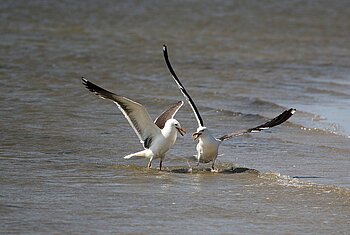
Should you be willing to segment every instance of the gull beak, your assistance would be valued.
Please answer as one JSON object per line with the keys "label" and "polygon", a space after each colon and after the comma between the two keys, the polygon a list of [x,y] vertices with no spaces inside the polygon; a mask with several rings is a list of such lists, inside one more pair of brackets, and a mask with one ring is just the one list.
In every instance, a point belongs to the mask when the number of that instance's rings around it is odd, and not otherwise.
{"label": "gull beak", "polygon": [[193,141],[197,140],[200,136],[201,135],[203,134],[200,132],[194,132],[192,135]]}
{"label": "gull beak", "polygon": [[186,134],[186,130],[182,128],[177,128],[178,132],[183,136]]}

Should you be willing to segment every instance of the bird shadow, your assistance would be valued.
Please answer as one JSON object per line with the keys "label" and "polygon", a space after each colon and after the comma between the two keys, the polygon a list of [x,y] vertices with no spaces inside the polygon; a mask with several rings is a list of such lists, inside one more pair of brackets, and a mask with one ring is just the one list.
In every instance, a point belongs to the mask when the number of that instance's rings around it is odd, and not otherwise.
{"label": "bird shadow", "polygon": [[218,168],[214,170],[213,172],[211,168],[194,168],[190,167],[188,168],[169,168],[165,170],[171,173],[177,173],[184,174],[188,173],[192,174],[209,173],[229,174],[248,173],[252,173],[259,174],[259,172],[258,170],[242,167],[236,167],[222,168]]}
{"label": "bird shadow", "polygon": [[321,178],[323,177],[315,176],[294,176],[291,178],[300,179],[316,179]]}

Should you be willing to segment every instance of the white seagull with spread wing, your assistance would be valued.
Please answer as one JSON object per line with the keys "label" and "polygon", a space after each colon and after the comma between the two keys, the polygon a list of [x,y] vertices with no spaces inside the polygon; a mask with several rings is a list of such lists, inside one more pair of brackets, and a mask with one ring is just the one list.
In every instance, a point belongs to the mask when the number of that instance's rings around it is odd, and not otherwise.
{"label": "white seagull with spread wing", "polygon": [[177,130],[182,136],[186,133],[179,123],[174,117],[177,112],[185,102],[179,101],[164,112],[153,122],[145,107],[138,103],[132,100],[108,91],[83,78],[82,77],[83,83],[88,89],[103,99],[109,99],[115,103],[121,111],[135,132],[144,148],[144,150],[128,155],[123,158],[127,159],[134,157],[144,157],[149,158],[148,168],[150,168],[153,160],[159,157],[160,161],[160,171],[162,168],[162,163],[165,157],[165,153],[174,145],[177,137]]}
{"label": "white seagull with spread wing", "polygon": [[196,157],[198,161],[197,166],[198,166],[200,161],[206,163],[213,161],[211,168],[214,172],[214,166],[218,153],[218,149],[221,143],[225,140],[238,136],[242,135],[246,133],[259,132],[281,124],[286,121],[294,114],[296,110],[292,108],[283,112],[283,113],[269,121],[263,124],[256,127],[236,132],[230,133],[218,138],[213,137],[208,128],[204,126],[203,120],[193,100],[188,93],[184,87],[175,73],[169,60],[168,56],[167,47],[163,44],[163,52],[166,64],[172,76],[179,88],[183,95],[186,99],[191,107],[198,123],[198,127],[196,132],[192,135],[194,140],[198,139],[198,143],[196,147],[197,153]]}

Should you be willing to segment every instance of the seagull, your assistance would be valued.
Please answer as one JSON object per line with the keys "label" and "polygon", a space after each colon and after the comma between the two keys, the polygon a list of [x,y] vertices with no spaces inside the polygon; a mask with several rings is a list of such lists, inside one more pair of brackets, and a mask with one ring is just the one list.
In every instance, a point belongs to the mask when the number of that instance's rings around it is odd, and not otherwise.
{"label": "seagull", "polygon": [[153,122],[145,107],[138,103],[128,98],[115,94],[100,87],[82,77],[83,85],[85,85],[87,89],[94,93],[103,99],[108,99],[114,102],[121,111],[135,132],[144,148],[144,150],[125,156],[124,159],[129,159],[133,157],[141,157],[150,158],[147,167],[151,168],[152,160],[160,158],[159,169],[162,170],[162,163],[165,157],[165,153],[174,145],[177,137],[177,131],[183,136],[186,132],[181,126],[180,124],[174,117],[178,110],[183,106],[184,102],[180,101],[173,105],[167,110],[164,112]]}
{"label": "seagull", "polygon": [[276,117],[265,123],[256,127],[226,134],[216,139],[211,133],[208,128],[204,126],[203,120],[193,100],[184,87],[173,69],[168,57],[168,54],[166,45],[163,45],[163,53],[166,64],[175,82],[192,109],[198,124],[197,132],[194,132],[192,136],[194,141],[198,139],[198,143],[196,147],[197,153],[196,157],[197,159],[197,165],[198,167],[200,162],[208,163],[212,162],[211,170],[215,173],[214,165],[216,159],[218,155],[218,151],[220,144],[224,141],[244,134],[249,133],[259,132],[281,124],[289,119],[297,110],[293,108],[285,111]]}

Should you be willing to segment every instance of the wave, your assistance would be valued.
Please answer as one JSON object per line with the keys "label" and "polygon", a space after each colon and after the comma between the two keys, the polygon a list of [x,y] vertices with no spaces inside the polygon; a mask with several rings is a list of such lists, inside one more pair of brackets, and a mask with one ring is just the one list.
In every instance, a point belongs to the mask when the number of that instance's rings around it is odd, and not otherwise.
{"label": "wave", "polygon": [[[160,171],[156,169],[148,169],[143,166],[129,165],[114,165],[113,168],[122,169],[134,172],[138,172],[148,174],[156,175],[169,174],[183,174],[194,175],[203,174],[207,175],[220,176],[229,174],[233,174],[242,176],[246,176],[254,182],[258,183],[259,185],[266,186],[273,186],[292,187],[301,189],[305,189],[309,191],[321,192],[326,193],[335,193],[344,196],[350,200],[350,189],[333,185],[325,185],[308,181],[306,180],[309,179],[321,178],[322,177],[310,176],[289,176],[274,172],[268,172],[264,173],[252,168],[242,167],[232,163],[219,162],[216,166],[217,172],[213,173],[210,168],[203,164],[198,167],[192,167],[188,162],[188,166],[166,166],[164,170]],[[257,179],[260,181],[256,182],[256,180]]]}
{"label": "wave", "polygon": [[313,87],[310,87],[306,89],[307,94],[308,93],[312,93],[323,94],[328,95],[335,96],[343,98],[349,98],[350,96],[349,94],[338,91],[330,90],[326,89],[322,89]]}
{"label": "wave", "polygon": [[306,181],[304,180],[307,179],[319,178],[321,177],[307,176],[293,176],[293,177],[272,172],[269,172],[265,173],[259,173],[258,178],[262,179],[264,184],[273,185],[278,185],[286,187],[292,187],[305,189],[317,191],[321,191],[327,193],[331,193],[331,192],[343,195],[350,198],[350,189],[333,185],[324,185],[312,182]]}
{"label": "wave", "polygon": [[[292,117],[287,121],[290,126],[301,130],[317,134],[326,135],[334,135],[348,138],[349,136],[343,133],[343,129],[340,125],[336,123],[328,122],[326,118],[320,115],[312,113],[297,109],[296,115],[298,118],[296,119]],[[239,117],[248,121],[255,121],[257,122],[270,119],[272,115],[266,116],[261,114],[237,112],[229,110],[223,109],[207,108],[208,112],[218,112],[224,116]],[[254,104],[261,107],[262,106],[270,107],[269,111],[273,107],[272,109],[285,110],[289,108],[271,102],[262,100],[261,99],[257,99],[253,101],[251,107]],[[274,114],[277,115],[278,113]]]}
{"label": "wave", "polygon": [[[213,102],[198,106],[205,120],[211,116],[217,116],[218,113],[224,117],[237,117],[241,120],[244,120],[248,122],[259,122],[271,119],[275,114],[275,116],[284,110],[291,108],[269,101],[259,98],[238,97],[234,98],[243,104],[240,110],[244,109],[246,111],[236,111],[228,109],[226,104],[220,105]],[[297,108],[297,111],[295,115],[287,121],[291,126],[302,130],[319,134],[328,134],[340,136],[348,138],[349,136],[345,134],[341,126],[337,123],[329,122],[326,117],[317,114],[302,110]],[[178,97],[167,96],[155,97],[150,95],[149,97],[154,101],[154,105],[164,108],[173,103],[179,101]],[[247,112],[245,107],[249,107]],[[254,113],[250,112],[254,109]],[[223,106],[226,108],[221,108]]]}

